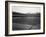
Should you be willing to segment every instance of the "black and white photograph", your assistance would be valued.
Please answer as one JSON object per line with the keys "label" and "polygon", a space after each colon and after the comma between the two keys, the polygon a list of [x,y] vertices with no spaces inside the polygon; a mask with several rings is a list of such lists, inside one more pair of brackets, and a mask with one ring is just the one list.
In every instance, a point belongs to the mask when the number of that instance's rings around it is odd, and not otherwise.
{"label": "black and white photograph", "polygon": [[[21,35],[25,34],[23,35],[28,34],[44,34],[44,29],[45,31],[44,26],[45,26],[44,23],[44,17],[45,19],[44,12],[45,14],[44,10],[45,6],[44,8],[44,3],[40,3],[32,2],[20,2],[14,1],[16,2],[6,2],[6,6],[5,4],[6,10],[6,19],[7,21],[6,20],[5,25],[7,22],[6,28],[6,35]],[[7,4],[8,4],[8,5],[7,6]],[[8,14],[7,15],[7,13],[8,13]],[[7,18],[8,18],[9,19],[7,19]],[[8,30],[8,31],[7,32],[7,30]]]}
{"label": "black and white photograph", "polygon": [[13,7],[12,11],[13,9],[12,15],[12,26],[13,30],[31,30],[36,29],[40,29],[40,13],[41,15],[40,11],[40,7],[34,7],[22,6],[13,6]]}

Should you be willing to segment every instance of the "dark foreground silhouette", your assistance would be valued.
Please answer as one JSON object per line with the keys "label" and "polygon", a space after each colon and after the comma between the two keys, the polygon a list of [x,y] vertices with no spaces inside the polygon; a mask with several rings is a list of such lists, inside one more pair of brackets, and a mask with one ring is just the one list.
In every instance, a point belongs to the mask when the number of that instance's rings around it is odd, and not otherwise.
{"label": "dark foreground silhouette", "polygon": [[13,17],[12,15],[13,19],[12,17],[13,24],[12,29],[15,30],[27,30],[36,29],[40,29],[40,13],[32,14],[23,14],[15,12],[13,12]]}

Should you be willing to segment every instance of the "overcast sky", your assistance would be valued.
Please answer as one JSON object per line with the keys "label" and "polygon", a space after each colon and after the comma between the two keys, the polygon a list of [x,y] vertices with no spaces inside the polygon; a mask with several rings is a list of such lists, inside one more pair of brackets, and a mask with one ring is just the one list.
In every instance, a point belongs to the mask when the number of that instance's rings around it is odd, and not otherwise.
{"label": "overcast sky", "polygon": [[40,7],[33,7],[21,6],[13,6],[12,9],[13,12],[17,12],[26,14],[27,13],[31,13],[29,14],[34,13],[40,13]]}

